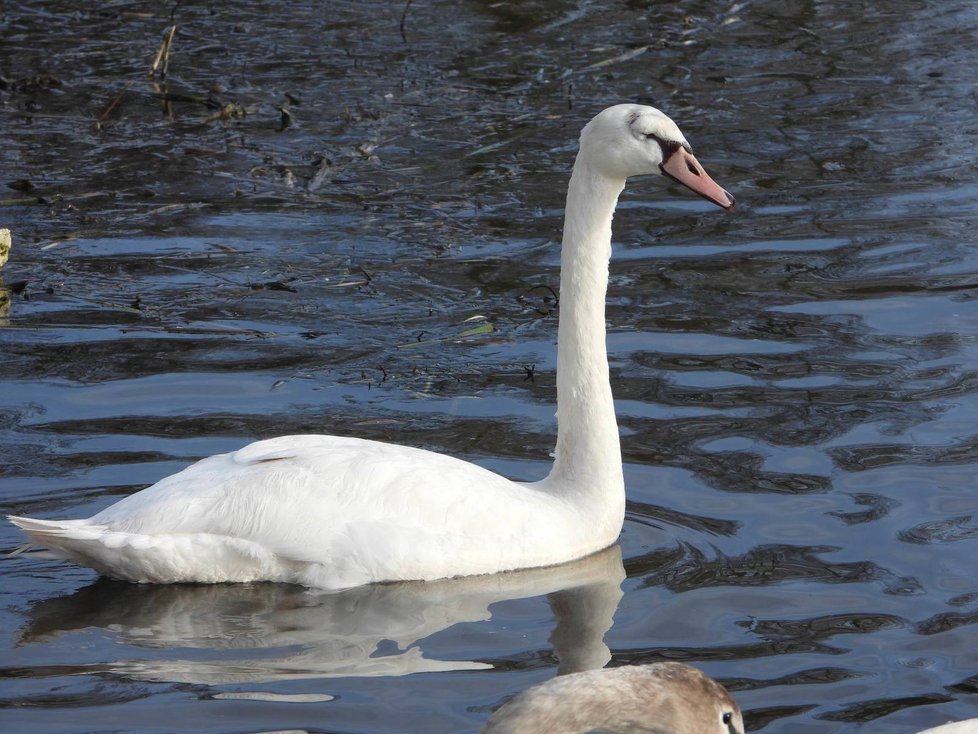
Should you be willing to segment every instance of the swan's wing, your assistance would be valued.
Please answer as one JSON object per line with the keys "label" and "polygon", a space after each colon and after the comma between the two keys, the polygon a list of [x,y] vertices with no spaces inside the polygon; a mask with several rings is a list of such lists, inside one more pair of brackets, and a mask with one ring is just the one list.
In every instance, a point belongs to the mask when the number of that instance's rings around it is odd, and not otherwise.
{"label": "swan's wing", "polygon": [[[253,504],[247,535],[288,558],[323,564],[354,576],[393,578],[431,578],[439,566],[449,575],[497,570],[498,558],[537,540],[527,530],[547,514],[546,497],[476,465],[452,457],[413,448],[353,439],[313,436],[294,442],[279,440],[252,445],[232,456],[245,472],[254,472],[262,489],[261,498],[246,492]],[[229,496],[220,504],[228,506],[219,513],[242,519],[241,497]]]}

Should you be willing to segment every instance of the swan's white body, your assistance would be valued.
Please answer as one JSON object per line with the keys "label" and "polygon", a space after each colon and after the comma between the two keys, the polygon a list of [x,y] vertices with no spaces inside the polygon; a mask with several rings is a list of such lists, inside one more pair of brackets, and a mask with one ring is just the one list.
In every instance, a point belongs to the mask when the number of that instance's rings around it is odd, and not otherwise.
{"label": "swan's white body", "polygon": [[606,355],[604,309],[611,249],[611,220],[627,176],[652,172],[668,175],[721,206],[733,207],[733,199],[700,169],[677,126],[657,109],[634,105],[619,105],[603,111],[585,127],[568,192],[562,252],[557,372],[558,434],[554,466],[546,479],[533,483],[515,482],[459,459],[414,448],[337,436],[297,435],[256,442],[238,451],[207,458],[83,520],[57,521],[11,517],[34,541],[62,556],[116,578],[140,582],[224,582],[266,580],[337,589],[380,581],[436,579],[550,565],[577,559],[614,543],[622,527],[625,502],[621,457]]}

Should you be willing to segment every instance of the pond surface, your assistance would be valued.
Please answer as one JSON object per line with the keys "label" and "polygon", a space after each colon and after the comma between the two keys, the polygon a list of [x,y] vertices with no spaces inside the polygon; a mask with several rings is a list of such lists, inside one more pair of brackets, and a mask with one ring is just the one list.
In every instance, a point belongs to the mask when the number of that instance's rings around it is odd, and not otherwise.
{"label": "pond surface", "polygon": [[[626,464],[629,512],[619,547],[572,566],[484,579],[374,587],[330,595],[279,585],[147,588],[97,579],[93,572],[32,554],[2,557],[0,726],[18,732],[474,732],[506,698],[561,671],[662,660],[692,662],[727,684],[745,710],[749,730],[776,733],[906,732],[978,714],[978,248],[978,89],[974,82],[978,6],[966,0],[894,0],[876,7],[829,0],[750,2],[555,2],[239,3],[222,10],[144,2],[26,2],[0,12],[0,226],[12,229],[15,249],[0,282],[0,499],[4,513],[82,518],[201,457],[282,433],[327,432],[402,442],[464,457],[519,479],[544,476],[554,439],[554,305],[563,196],[580,126],[603,106],[627,100],[657,104],[680,123],[708,171],[739,200],[730,216],[662,181],[633,180],[619,210],[608,307],[609,347]],[[166,81],[147,75],[165,30],[176,22]],[[0,548],[14,550],[23,536],[2,524]]]}

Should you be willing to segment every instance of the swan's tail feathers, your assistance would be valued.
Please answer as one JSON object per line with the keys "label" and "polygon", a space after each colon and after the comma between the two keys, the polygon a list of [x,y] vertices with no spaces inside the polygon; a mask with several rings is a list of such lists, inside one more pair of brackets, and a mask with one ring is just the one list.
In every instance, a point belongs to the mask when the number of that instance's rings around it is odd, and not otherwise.
{"label": "swan's tail feathers", "polygon": [[[32,543],[44,547],[57,557],[90,567],[107,576],[135,582],[173,583],[180,582],[210,583],[232,581],[250,581],[273,578],[290,581],[296,576],[295,563],[278,557],[275,553],[252,541],[203,533],[158,534],[154,535],[117,531],[88,520],[68,520],[54,521],[12,516],[8,516],[9,520],[27,533]],[[299,571],[308,564],[301,563]],[[14,552],[23,552],[23,547]]]}
{"label": "swan's tail feathers", "polygon": [[97,538],[104,529],[102,526],[93,525],[83,520],[45,520],[15,516],[7,516],[8,520],[24,531],[39,544],[46,545],[48,540],[66,538],[90,540]]}
{"label": "swan's tail feathers", "polygon": [[8,515],[9,520],[28,534],[32,543],[48,550],[54,557],[92,568],[105,575],[132,581],[148,581],[143,568],[144,561],[139,552],[133,553],[133,549],[144,547],[153,543],[152,537],[112,531],[103,525],[95,524],[86,519],[78,520],[44,520]]}
{"label": "swan's tail feathers", "polygon": [[15,549],[10,555],[17,555],[37,547],[46,548],[58,557],[78,561],[80,546],[98,540],[105,528],[90,524],[83,520],[70,520],[56,521],[14,516],[6,516],[9,521],[24,531],[32,541]]}
{"label": "swan's tail feathers", "polygon": [[47,549],[54,557],[92,568],[105,575],[135,581],[146,580],[138,568],[132,569],[130,565],[140,566],[127,561],[127,548],[145,536],[134,536],[127,533],[113,532],[102,525],[94,524],[87,520],[45,520],[14,516],[7,516],[10,521],[27,533],[33,545]]}

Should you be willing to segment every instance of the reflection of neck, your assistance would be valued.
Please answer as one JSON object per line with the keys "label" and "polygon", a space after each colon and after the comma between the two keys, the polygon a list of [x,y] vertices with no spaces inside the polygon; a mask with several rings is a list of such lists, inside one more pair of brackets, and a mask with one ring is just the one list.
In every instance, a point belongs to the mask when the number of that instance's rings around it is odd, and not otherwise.
{"label": "reflection of neck", "polygon": [[609,562],[609,574],[605,579],[589,584],[548,594],[548,601],[555,615],[556,625],[550,637],[559,665],[557,674],[561,675],[604,667],[611,660],[611,653],[603,637],[613,625],[613,617],[623,593],[620,586],[624,576],[619,550],[615,547],[614,559],[619,573],[615,573]]}
{"label": "reflection of neck", "polygon": [[594,170],[583,149],[578,155],[568,189],[561,257],[557,368],[557,411],[558,433],[555,460],[551,475],[563,493],[567,493],[592,506],[591,512],[596,522],[620,523],[624,510],[624,489],[619,438],[610,383],[606,348],[605,307],[611,249],[611,222],[618,197],[624,187],[624,180],[610,178]]}

